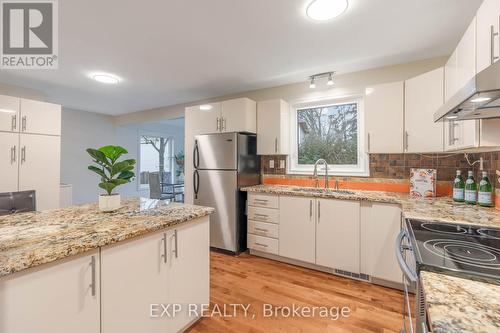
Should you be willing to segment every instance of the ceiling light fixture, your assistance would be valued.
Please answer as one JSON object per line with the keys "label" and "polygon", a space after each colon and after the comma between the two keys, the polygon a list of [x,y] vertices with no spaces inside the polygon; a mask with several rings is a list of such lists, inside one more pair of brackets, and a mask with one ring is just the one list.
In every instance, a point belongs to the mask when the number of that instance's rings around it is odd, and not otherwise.
{"label": "ceiling light fixture", "polygon": [[313,77],[312,75],[310,83],[309,88],[313,89],[316,88],[315,79],[314,75]]}
{"label": "ceiling light fixture", "polygon": [[310,82],[309,87],[309,88],[313,89],[316,88],[316,79],[328,77],[328,81],[326,83],[327,86],[332,86],[334,85],[333,76],[336,72],[332,71],[333,72],[328,72],[316,74],[309,77]]}
{"label": "ceiling light fixture", "polygon": [[329,86],[333,86],[334,84],[333,78],[333,74],[331,72],[328,77],[327,85]]}
{"label": "ceiling light fixture", "polygon": [[17,111],[9,109],[1,109],[0,107],[0,112],[5,113],[16,113]]}
{"label": "ceiling light fixture", "polygon": [[472,103],[479,103],[488,101],[492,99],[493,98],[487,97],[478,97],[471,100]]}
{"label": "ceiling light fixture", "polygon": [[101,83],[110,84],[116,84],[120,82],[121,80],[119,77],[112,74],[104,73],[94,73],[91,75],[92,79]]}
{"label": "ceiling light fixture", "polygon": [[314,20],[321,21],[329,20],[338,16],[345,12],[348,6],[348,0],[314,0],[306,7],[306,13],[308,17]]}
{"label": "ceiling light fixture", "polygon": [[213,107],[212,105],[206,104],[204,105],[200,105],[199,109],[203,111],[207,111],[212,109]]}
{"label": "ceiling light fixture", "polygon": [[446,119],[451,119],[449,120],[456,119],[459,117],[456,115],[449,115],[451,116],[446,116]]}

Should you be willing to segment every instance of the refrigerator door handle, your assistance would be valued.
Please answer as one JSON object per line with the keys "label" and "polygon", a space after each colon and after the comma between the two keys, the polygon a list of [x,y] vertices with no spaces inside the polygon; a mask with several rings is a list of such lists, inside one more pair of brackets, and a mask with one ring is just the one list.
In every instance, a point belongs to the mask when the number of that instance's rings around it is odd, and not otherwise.
{"label": "refrigerator door handle", "polygon": [[199,174],[198,170],[194,170],[193,177],[193,181],[194,191],[195,199],[198,199],[199,185]]}
{"label": "refrigerator door handle", "polygon": [[199,166],[199,160],[200,156],[199,155],[199,151],[198,140],[195,140],[195,146],[193,152],[193,165],[196,170]]}

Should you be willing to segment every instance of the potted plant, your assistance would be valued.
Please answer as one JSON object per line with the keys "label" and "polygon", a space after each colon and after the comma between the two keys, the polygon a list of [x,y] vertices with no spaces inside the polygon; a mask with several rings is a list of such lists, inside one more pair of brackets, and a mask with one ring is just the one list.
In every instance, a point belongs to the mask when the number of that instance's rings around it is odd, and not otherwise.
{"label": "potted plant", "polygon": [[98,186],[106,191],[107,194],[101,194],[99,197],[99,210],[107,212],[117,210],[121,204],[121,199],[119,194],[112,192],[116,187],[130,182],[135,175],[133,171],[136,161],[135,159],[127,159],[120,161],[117,160],[124,154],[129,153],[124,147],[109,145],[98,149],[88,148],[86,151],[92,158],[95,165],[88,166],[88,169],[100,175],[101,181]]}

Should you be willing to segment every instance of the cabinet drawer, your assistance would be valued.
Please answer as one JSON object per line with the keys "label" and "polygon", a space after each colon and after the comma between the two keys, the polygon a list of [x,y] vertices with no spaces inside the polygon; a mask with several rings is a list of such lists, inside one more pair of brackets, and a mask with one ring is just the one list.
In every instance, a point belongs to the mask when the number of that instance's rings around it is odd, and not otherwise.
{"label": "cabinet drawer", "polygon": [[248,233],[247,238],[248,248],[260,251],[274,254],[278,255],[278,240],[276,239],[249,234]]}
{"label": "cabinet drawer", "polygon": [[248,219],[251,220],[262,222],[273,223],[278,224],[279,222],[279,210],[275,209],[264,208],[248,206]]}
{"label": "cabinet drawer", "polygon": [[274,195],[258,194],[253,193],[249,193],[248,198],[248,205],[252,206],[263,207],[272,208],[276,208],[276,210],[279,206],[279,203],[278,196]]}
{"label": "cabinet drawer", "polygon": [[248,233],[263,236],[274,238],[278,238],[278,230],[279,226],[276,224],[253,221],[249,220],[248,223]]}

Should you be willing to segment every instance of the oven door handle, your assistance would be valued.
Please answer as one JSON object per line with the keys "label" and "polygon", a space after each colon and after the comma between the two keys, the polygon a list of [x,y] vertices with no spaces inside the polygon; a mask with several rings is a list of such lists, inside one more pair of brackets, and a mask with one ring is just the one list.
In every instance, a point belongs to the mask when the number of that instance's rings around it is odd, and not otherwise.
{"label": "oven door handle", "polygon": [[398,263],[403,273],[410,282],[416,282],[418,279],[416,272],[412,271],[405,261],[403,257],[403,253],[405,249],[412,250],[411,246],[406,247],[402,244],[405,237],[409,240],[409,236],[405,228],[401,230],[396,239],[395,248],[395,252]]}

